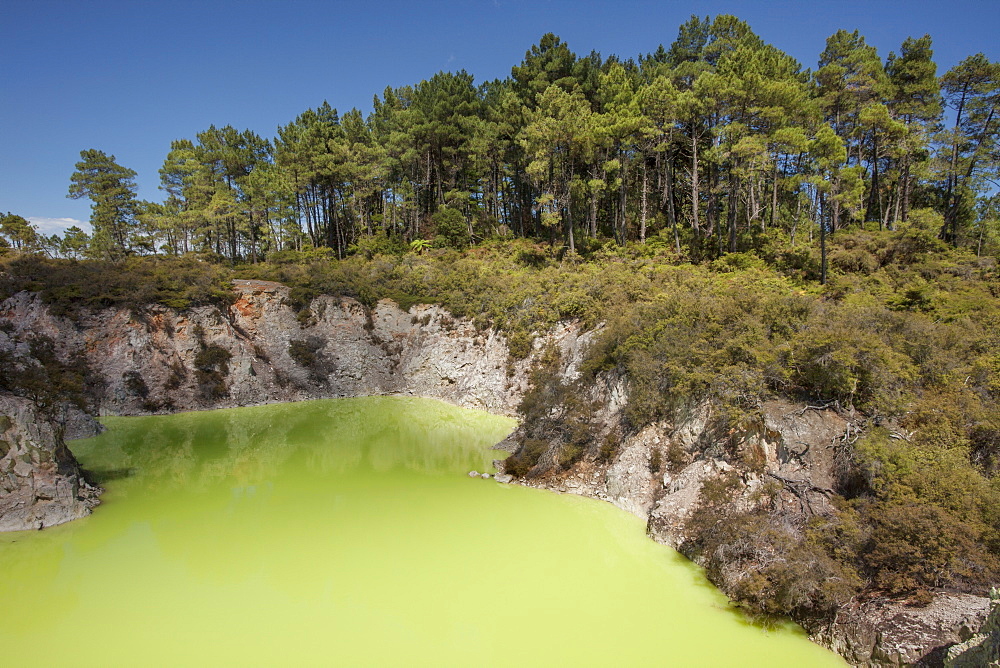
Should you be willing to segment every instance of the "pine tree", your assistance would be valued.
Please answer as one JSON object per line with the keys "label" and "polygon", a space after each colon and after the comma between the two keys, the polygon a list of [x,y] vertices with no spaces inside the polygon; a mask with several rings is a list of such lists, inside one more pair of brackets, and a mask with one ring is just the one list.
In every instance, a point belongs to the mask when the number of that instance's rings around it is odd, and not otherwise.
{"label": "pine tree", "polygon": [[121,258],[133,252],[133,234],[137,227],[138,204],[136,200],[135,172],[118,164],[114,156],[95,149],[81,151],[81,161],[76,164],[76,170],[71,177],[68,197],[74,199],[89,198],[92,202],[91,222],[93,233],[88,250],[89,256],[113,260]]}
{"label": "pine tree", "polygon": [[902,45],[899,56],[890,52],[885,68],[892,89],[887,105],[894,116],[906,125],[906,133],[900,147],[901,156],[897,169],[898,175],[892,220],[907,220],[912,201],[915,172],[924,171],[928,156],[926,147],[941,117],[942,107],[940,88],[937,78],[930,36],[926,35],[918,39],[907,38]]}
{"label": "pine tree", "polygon": [[1000,64],[991,62],[981,53],[967,58],[946,73],[941,80],[943,97],[947,105],[955,111],[955,123],[953,129],[941,137],[942,149],[947,152],[946,180],[944,198],[944,223],[940,236],[954,244],[958,244],[961,226],[971,221],[975,192],[983,185],[978,181],[981,177],[996,171],[998,163],[996,148],[1000,133]]}

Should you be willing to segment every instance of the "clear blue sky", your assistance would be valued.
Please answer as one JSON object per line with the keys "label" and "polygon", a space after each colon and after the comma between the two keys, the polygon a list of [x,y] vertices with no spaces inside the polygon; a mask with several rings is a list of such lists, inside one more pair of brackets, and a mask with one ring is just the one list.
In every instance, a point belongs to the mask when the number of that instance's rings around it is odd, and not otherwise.
{"label": "clear blue sky", "polygon": [[32,219],[46,232],[58,231],[58,219],[88,220],[89,202],[65,199],[69,178],[82,149],[95,148],[116,156],[119,163],[138,171],[139,198],[161,201],[157,173],[173,139],[192,137],[212,124],[248,128],[266,137],[324,99],[342,111],[355,106],[369,112],[373,95],[387,87],[417,83],[441,70],[468,70],[478,82],[505,77],[543,33],[555,32],[580,56],[593,51],[629,58],[669,45],[688,16],[731,13],[747,21],[760,36],[798,59],[806,67],[814,67],[827,37],[838,29],[859,30],[884,58],[907,37],[931,33],[940,74],[979,50],[993,60],[1000,60],[1000,0],[907,1],[865,0],[743,2],[736,0],[635,2],[486,0],[385,2],[288,0],[235,2],[176,0],[169,1],[0,0],[0,212],[11,211]]}

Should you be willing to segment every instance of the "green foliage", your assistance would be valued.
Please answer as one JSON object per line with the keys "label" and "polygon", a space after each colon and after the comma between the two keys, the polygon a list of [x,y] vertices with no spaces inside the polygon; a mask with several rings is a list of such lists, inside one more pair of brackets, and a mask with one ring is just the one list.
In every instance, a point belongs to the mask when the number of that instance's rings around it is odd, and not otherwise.
{"label": "green foliage", "polygon": [[289,354],[296,363],[301,366],[307,368],[312,367],[317,361],[316,350],[305,341],[294,340],[289,342]]}
{"label": "green foliage", "polygon": [[861,558],[865,569],[876,586],[896,594],[907,593],[945,586],[973,590],[1000,576],[998,555],[1000,488],[978,471],[969,457],[967,432],[961,426],[948,423],[964,413],[938,399],[929,414],[919,409],[908,425],[917,427],[914,443],[883,429],[874,429],[857,445],[857,456],[873,493],[872,497],[858,500],[857,505],[863,519],[873,527]]}
{"label": "green foliage", "polygon": [[317,382],[322,382],[329,371],[326,361],[319,351],[326,344],[320,337],[309,337],[304,340],[293,340],[289,342],[288,353],[297,365],[309,370],[311,379]]}
{"label": "green foliage", "polygon": [[892,412],[900,407],[909,386],[917,377],[911,358],[893,348],[886,335],[891,336],[895,323],[881,311],[868,312],[864,309],[831,307],[823,309],[782,347],[780,357],[782,365],[788,372],[788,381],[817,399],[841,401],[845,405],[857,405],[864,408]]}
{"label": "green foliage", "polygon": [[[372,235],[361,236],[348,250],[353,253],[360,254],[369,260],[378,255],[399,256],[406,252],[407,247],[401,237],[388,235],[385,231],[381,230]],[[288,257],[287,253],[284,257]]]}
{"label": "green foliage", "polygon": [[93,258],[113,260],[122,258],[134,252],[137,240],[136,233],[139,205],[136,199],[135,172],[116,163],[115,158],[95,149],[81,151],[81,161],[76,164],[76,170],[71,177],[68,197],[75,199],[86,197],[92,201],[91,223],[95,231],[87,249]]}
{"label": "green foliage", "polygon": [[[1000,461],[1000,290],[994,262],[943,244],[935,237],[941,214],[917,209],[897,230],[841,229],[828,239],[829,284],[817,286],[818,252],[781,231],[759,236],[762,250],[703,257],[700,264],[687,263],[671,244],[587,242],[586,258],[526,239],[487,242],[458,251],[441,240],[416,254],[376,233],[346,258],[322,247],[274,252],[266,262],[228,267],[191,256],[78,262],[12,254],[0,259],[0,290],[6,299],[21,290],[37,291],[55,312],[77,317],[86,309],[117,306],[141,312],[150,303],[179,307],[230,303],[232,278],[270,279],[290,286],[289,304],[309,324],[316,316],[313,300],[320,295],[353,297],[369,308],[388,297],[404,308],[421,303],[440,303],[453,314],[502,333],[516,359],[532,354],[537,335],[568,319],[595,333],[584,353],[579,381],[562,381],[558,349],[541,350],[521,407],[524,437],[521,449],[507,460],[507,471],[521,477],[592,461],[611,462],[622,439],[655,420],[675,420],[692,405],[709,398],[714,403],[720,447],[737,469],[761,471],[761,452],[735,448],[738,434],[753,428],[761,401],[774,395],[838,406],[869,422],[868,436],[837,453],[846,463],[837,492],[852,500],[846,505],[833,493],[836,512],[808,524],[786,518],[767,490],[753,510],[732,508],[733,480],[705,485],[706,505],[690,520],[694,539],[689,551],[713,561],[708,572],[741,604],[758,616],[793,610],[804,616],[822,616],[862,586],[912,596],[939,585],[971,591],[995,574],[1000,545],[1000,485],[995,477]],[[628,388],[624,434],[597,423],[589,391],[604,374],[623,379]],[[225,396],[229,359],[206,345],[195,360],[198,387],[205,397]],[[317,381],[327,374],[316,340],[290,341],[288,354]],[[659,473],[686,467],[692,455],[672,443],[650,465]],[[167,382],[173,389],[187,382],[180,367]],[[139,381],[125,378],[128,391],[141,397]],[[40,376],[21,385],[39,388],[49,381]],[[902,520],[914,516],[917,528],[911,531]],[[455,217],[444,208],[438,220]]]}
{"label": "green foliage", "polygon": [[435,241],[438,248],[450,248],[462,250],[468,247],[472,241],[468,224],[460,211],[447,207],[442,207],[433,215],[432,220],[436,234]]}
{"label": "green foliage", "polygon": [[140,374],[136,370],[131,370],[123,373],[123,379],[126,390],[132,394],[144,399],[149,396],[149,388]]}
{"label": "green foliage", "polygon": [[[202,397],[207,400],[215,400],[228,396],[228,386],[226,379],[229,373],[228,363],[233,355],[227,350],[214,344],[206,345],[202,339],[201,347],[194,360],[199,391]],[[196,332],[201,340],[201,332]]]}
{"label": "green foliage", "polygon": [[38,250],[40,241],[38,232],[31,223],[21,216],[9,212],[4,215],[0,215],[0,238],[5,242],[7,247],[27,252]]}
{"label": "green foliage", "polygon": [[609,433],[604,438],[599,447],[597,459],[601,462],[608,463],[612,461],[619,448],[619,440],[613,433]]}
{"label": "green foliage", "polygon": [[649,468],[650,472],[656,475],[662,472],[663,468],[663,456],[658,449],[654,449],[651,453]]}
{"label": "green foliage", "polygon": [[923,502],[879,502],[862,510],[870,519],[872,528],[862,560],[875,586],[892,594],[912,593],[933,588],[948,587],[975,591],[990,585],[1000,574],[1000,562],[977,540],[978,536],[974,529],[949,512],[935,505]]}
{"label": "green foliage", "polygon": [[845,507],[829,515],[816,517],[804,525],[799,517],[784,514],[773,507],[778,488],[765,486],[754,510],[738,505],[740,483],[735,472],[706,480],[701,490],[698,507],[684,526],[693,538],[683,549],[689,555],[703,557],[709,578],[752,617],[764,622],[793,613],[800,619],[820,619],[828,617],[862,588],[862,582],[854,566],[856,559],[855,546],[859,540],[856,513]]}
{"label": "green foliage", "polygon": [[194,365],[197,370],[206,372],[217,371],[224,376],[229,374],[228,362],[232,358],[232,354],[228,350],[216,345],[204,345],[194,358]]}

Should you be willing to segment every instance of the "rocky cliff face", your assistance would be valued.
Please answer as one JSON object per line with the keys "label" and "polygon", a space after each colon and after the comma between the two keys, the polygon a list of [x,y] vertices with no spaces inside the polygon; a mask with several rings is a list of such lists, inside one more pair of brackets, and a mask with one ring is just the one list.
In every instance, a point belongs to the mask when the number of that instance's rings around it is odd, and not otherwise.
{"label": "rocky cliff face", "polygon": [[[236,281],[236,300],[226,311],[207,306],[183,312],[154,306],[139,314],[120,308],[87,313],[75,320],[53,316],[36,295],[22,292],[0,305],[0,352],[39,369],[28,343],[44,338],[62,361],[82,354],[93,377],[88,396],[99,415],[130,415],[204,409],[319,398],[395,394],[437,398],[461,406],[514,416],[533,359],[511,361],[504,338],[495,332],[478,330],[468,321],[456,319],[437,306],[416,306],[406,313],[387,300],[370,309],[351,299],[326,297],[315,299],[307,312],[298,312],[287,305],[288,289],[280,284],[257,281]],[[4,393],[0,399],[0,530],[36,529],[84,516],[96,502],[97,490],[86,483],[62,438],[93,435],[96,424],[71,406],[60,407],[58,420],[48,416],[29,400]],[[576,325],[566,325],[544,335],[538,342],[554,342],[572,347],[580,334]]]}
{"label": "rocky cliff face", "polygon": [[[930,604],[924,607],[912,607],[896,601],[877,600],[871,601],[852,601],[841,609],[833,622],[812,633],[815,640],[839,653],[854,666],[910,666],[933,667],[942,666],[946,655],[952,646],[967,640],[983,625],[989,610],[988,598],[961,594],[938,594]],[[969,663],[968,666],[985,664]]]}
{"label": "rocky cliff face", "polygon": [[981,626],[978,633],[964,642],[948,649],[944,662],[945,668],[975,668],[979,667],[1000,668],[1000,589],[993,588],[990,593],[990,610],[988,618]]}
{"label": "rocky cliff face", "polygon": [[42,528],[62,523],[88,515],[97,502],[98,489],[86,483],[81,476],[77,463],[63,441],[62,431],[58,423],[42,413],[34,403],[26,399],[6,394],[0,394],[0,531],[12,531]]}
{"label": "rocky cliff face", "polygon": [[[407,313],[388,300],[369,310],[353,299],[326,297],[316,298],[307,312],[297,312],[285,303],[289,289],[279,284],[260,281],[236,281],[237,300],[227,311],[207,306],[182,312],[155,306],[138,315],[123,309],[110,309],[85,315],[76,322],[51,316],[36,296],[24,292],[2,304],[0,314],[18,331],[47,335],[66,353],[83,350],[92,368],[103,380],[104,389],[96,401],[101,414],[129,415],[236,406],[317,398],[388,394],[409,394],[441,399],[465,407],[512,415],[526,386],[531,360],[510,361],[504,337],[492,331],[479,331],[468,321],[455,319],[438,306],[415,306]],[[576,336],[576,328],[569,325],[546,335],[553,340]]]}

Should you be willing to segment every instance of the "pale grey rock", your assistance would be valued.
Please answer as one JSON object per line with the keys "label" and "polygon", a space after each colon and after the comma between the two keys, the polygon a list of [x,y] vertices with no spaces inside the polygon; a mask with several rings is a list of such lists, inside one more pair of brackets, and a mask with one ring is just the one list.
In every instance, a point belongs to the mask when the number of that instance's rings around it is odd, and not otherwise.
{"label": "pale grey rock", "polygon": [[688,538],[684,530],[684,524],[691,514],[698,508],[701,489],[705,481],[719,475],[721,470],[716,463],[698,459],[668,478],[664,476],[664,488],[650,511],[647,521],[647,531],[654,540],[678,550]]}
{"label": "pale grey rock", "polygon": [[990,607],[987,619],[973,636],[967,640],[948,649],[944,661],[945,668],[977,668],[981,667],[1000,668],[1000,590],[993,588],[990,593]]}
{"label": "pale grey rock", "polygon": [[[718,431],[711,404],[705,402],[688,407],[676,424],[660,422],[624,439],[610,464],[582,461],[569,470],[515,482],[530,486],[606,500],[647,520],[647,533],[655,540],[680,550],[691,537],[685,535],[685,522],[699,507],[702,488],[707,481],[734,474],[739,474],[738,508],[753,509],[757,490],[766,482],[779,481],[785,486],[778,499],[788,511],[805,515],[829,511],[829,494],[836,481],[838,452],[858,433],[849,418],[832,409],[818,409],[775,399],[761,406],[763,421],[740,432]],[[940,593],[927,608],[913,608],[894,601],[851,601],[827,629],[814,629],[811,639],[843,655],[854,666],[940,665],[947,646],[969,638],[985,617],[985,598]],[[600,421],[608,425],[618,424],[625,392],[615,379],[599,379],[592,390],[592,397],[602,404]],[[677,469],[654,474],[650,469],[656,451],[665,463],[669,454],[682,453],[687,460]],[[501,446],[512,450],[517,441],[517,433]],[[734,465],[736,459],[757,462],[751,471],[745,464]]]}
{"label": "pale grey rock", "polygon": [[647,519],[654,502],[657,488],[655,477],[651,469],[652,452],[658,450],[664,438],[664,427],[661,422],[646,427],[637,434],[626,439],[620,447],[617,457],[607,469],[605,493],[614,505],[643,519]]}
{"label": "pale grey rock", "polygon": [[0,394],[0,531],[39,529],[59,524],[86,516],[98,502],[99,489],[90,485],[83,479],[76,461],[64,443],[61,426],[45,414],[30,400],[8,394]]}
{"label": "pale grey rock", "polygon": [[[1,305],[7,321],[19,332],[43,333],[53,338],[64,352],[84,351],[90,364],[103,378],[107,387],[97,402],[100,414],[128,415],[237,406],[317,398],[396,394],[437,398],[456,405],[513,416],[526,384],[532,358],[511,362],[505,339],[499,333],[478,331],[468,320],[454,318],[439,306],[416,306],[405,312],[386,299],[370,310],[351,298],[317,297],[304,321],[286,303],[289,291],[284,285],[263,281],[235,281],[236,301],[227,309],[200,307],[181,312],[153,305],[137,316],[122,308],[82,314],[76,323],[50,314],[37,296],[21,292]],[[199,383],[195,360],[203,346],[217,346],[229,353],[222,396],[206,396]],[[291,343],[318,341],[314,368],[303,368],[290,354]],[[129,373],[139,374],[149,391],[144,398],[129,391],[125,380]],[[543,338],[556,343],[579,334],[571,327]]]}
{"label": "pale grey rock", "polygon": [[835,621],[826,628],[812,631],[811,638],[837,652],[853,665],[888,667],[919,665],[924,666],[940,666],[950,646],[967,640],[984,624],[989,608],[989,598],[962,594],[947,594],[941,593],[926,607],[907,606],[901,602],[883,600],[862,602],[854,601],[840,611]]}

